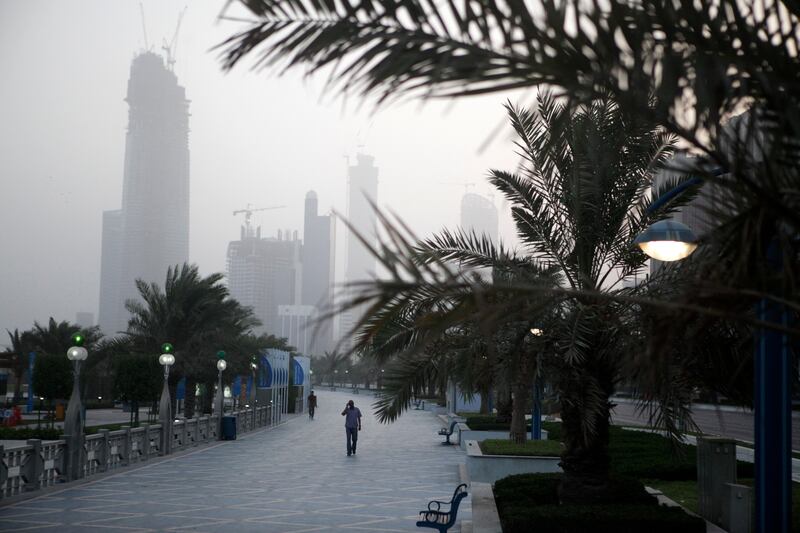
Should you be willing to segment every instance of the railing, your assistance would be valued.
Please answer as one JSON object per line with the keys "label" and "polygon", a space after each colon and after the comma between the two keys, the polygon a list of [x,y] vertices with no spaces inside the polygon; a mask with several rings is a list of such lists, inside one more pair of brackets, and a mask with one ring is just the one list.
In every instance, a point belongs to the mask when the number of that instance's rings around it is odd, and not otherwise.
{"label": "railing", "polygon": [[[0,499],[16,496],[68,481],[68,440],[44,442],[38,439],[31,439],[24,445],[8,449],[0,445]],[[163,427],[159,424],[153,425],[145,424],[140,427],[132,428],[125,426],[116,431],[100,430],[97,434],[84,436],[80,447],[78,476],[85,478],[164,455],[161,448]],[[187,420],[176,421],[172,425],[172,452],[180,451],[219,439],[219,417],[206,415]],[[269,425],[271,407],[267,406],[228,413],[237,418],[237,432],[244,433]]]}

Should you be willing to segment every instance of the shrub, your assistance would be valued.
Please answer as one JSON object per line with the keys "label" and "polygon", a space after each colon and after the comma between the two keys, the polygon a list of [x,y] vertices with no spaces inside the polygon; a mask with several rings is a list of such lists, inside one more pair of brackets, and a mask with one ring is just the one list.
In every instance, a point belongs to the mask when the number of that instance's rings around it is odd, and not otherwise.
{"label": "shrub", "polygon": [[560,442],[548,440],[536,441],[526,441],[525,444],[517,444],[509,440],[488,439],[480,442],[481,451],[485,454],[492,455],[540,456],[558,457],[562,452],[563,448]]}
{"label": "shrub", "polygon": [[0,427],[0,440],[26,440],[30,439],[53,440],[59,440],[61,437],[61,429],[41,428],[20,428]]}
{"label": "shrub", "polygon": [[638,480],[627,478],[613,478],[610,494],[611,502],[600,505],[559,505],[557,492],[561,474],[525,474],[505,478],[495,483],[494,492],[504,533],[527,533],[533,531],[537,533],[582,533],[588,531],[595,533],[630,532],[666,533],[676,531],[683,533],[705,532],[705,522],[698,518],[690,516],[679,508],[668,508],[659,506],[654,498],[646,492],[642,484]]}

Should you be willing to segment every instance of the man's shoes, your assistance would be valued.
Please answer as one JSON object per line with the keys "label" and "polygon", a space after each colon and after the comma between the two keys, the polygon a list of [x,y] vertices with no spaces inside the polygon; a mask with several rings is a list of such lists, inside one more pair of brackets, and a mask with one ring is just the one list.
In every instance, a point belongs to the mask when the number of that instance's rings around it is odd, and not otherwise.
{"label": "man's shoes", "polygon": [[354,451],[353,449],[352,454],[355,455],[356,453],[355,449]]}
{"label": "man's shoes", "polygon": [[347,453],[348,458],[350,455],[351,457],[351,453]]}

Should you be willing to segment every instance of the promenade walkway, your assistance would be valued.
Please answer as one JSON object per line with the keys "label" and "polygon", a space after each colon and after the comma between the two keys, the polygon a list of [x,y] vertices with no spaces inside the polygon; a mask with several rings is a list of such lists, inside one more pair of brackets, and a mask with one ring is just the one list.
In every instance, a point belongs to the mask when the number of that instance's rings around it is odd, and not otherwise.
{"label": "promenade walkway", "polygon": [[[0,531],[62,532],[121,531],[163,531],[291,533],[365,531],[373,532],[420,531],[413,524],[430,499],[448,499],[459,482],[458,465],[466,460],[457,447],[442,446],[436,433],[442,424],[431,412],[407,411],[395,424],[380,425],[370,412],[371,396],[317,390],[319,404],[314,422],[301,415],[278,427],[242,436],[239,440],[223,442],[160,461],[52,492],[36,498],[0,508]],[[356,456],[346,457],[342,409],[349,398],[353,398],[365,416]],[[458,517],[470,518],[468,498]]]}

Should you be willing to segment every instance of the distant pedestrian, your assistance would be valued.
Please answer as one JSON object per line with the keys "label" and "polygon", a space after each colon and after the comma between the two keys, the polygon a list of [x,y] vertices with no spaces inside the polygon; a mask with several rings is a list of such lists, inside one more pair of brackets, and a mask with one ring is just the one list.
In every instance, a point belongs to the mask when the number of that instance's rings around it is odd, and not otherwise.
{"label": "distant pedestrian", "polygon": [[347,456],[355,455],[358,436],[358,432],[362,429],[361,420],[362,416],[360,410],[354,406],[353,400],[350,400],[341,414],[346,417],[345,420],[347,451]]}
{"label": "distant pedestrian", "polygon": [[317,405],[317,398],[313,390],[312,390],[308,397],[307,396],[308,408],[309,418],[313,420],[314,418],[315,409]]}

